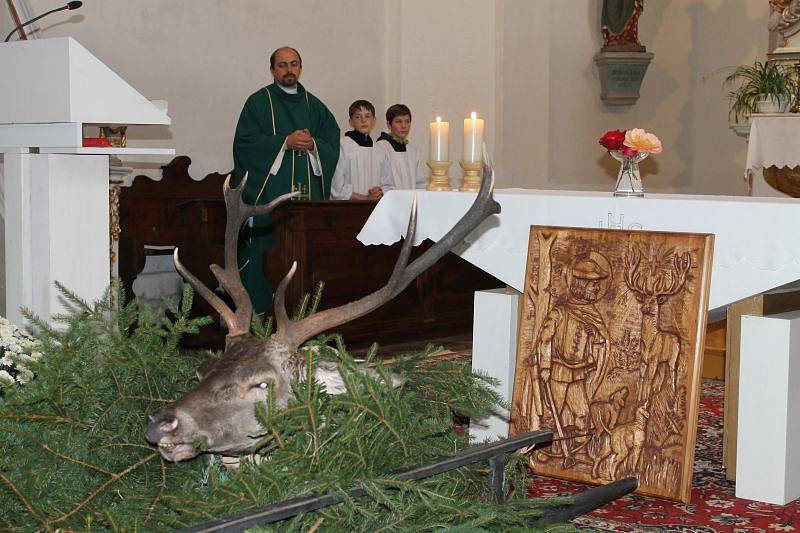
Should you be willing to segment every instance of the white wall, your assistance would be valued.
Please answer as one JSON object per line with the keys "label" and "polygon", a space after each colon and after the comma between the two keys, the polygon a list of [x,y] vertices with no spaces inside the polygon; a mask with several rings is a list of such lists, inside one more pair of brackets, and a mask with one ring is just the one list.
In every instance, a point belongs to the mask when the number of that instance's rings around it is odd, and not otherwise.
{"label": "white wall", "polygon": [[684,0],[680,2],[647,2],[639,25],[641,42],[656,55],[646,74],[638,103],[633,106],[604,106],[599,97],[599,78],[591,57],[603,45],[599,33],[601,1],[575,2],[506,0],[505,5],[505,30],[502,81],[504,126],[502,131],[505,178],[509,185],[535,188],[608,190],[613,185],[619,165],[596,142],[606,130],[642,127],[657,134],[664,144],[664,152],[641,163],[646,191],[722,194],[745,194],[742,177],[747,145],[727,128],[727,99],[721,85],[729,67],[765,58],[768,37],[766,27],[769,8],[766,2],[740,2],[733,0]]}
{"label": "white wall", "polygon": [[497,41],[495,22],[497,2],[482,0],[405,0],[400,2],[389,0],[386,26],[389,55],[385,64],[390,69],[387,86],[387,103],[403,102],[411,108],[413,118],[410,139],[418,144],[423,158],[428,156],[428,125],[437,115],[450,122],[450,157],[452,164],[448,173],[459,182],[462,172],[458,164],[462,154],[463,132],[463,119],[473,111],[486,120],[484,136],[490,151],[494,154],[498,145],[495,139],[497,109],[496,102],[497,83],[495,45]]}
{"label": "white wall", "polygon": [[[329,106],[345,129],[349,102],[360,97],[374,101],[381,121],[385,106],[400,101],[410,106],[414,115],[412,138],[426,153],[427,123],[439,114],[451,122],[451,157],[456,163],[461,152],[462,118],[473,109],[486,119],[487,141],[500,171],[500,186],[607,189],[613,181],[617,166],[595,143],[605,129],[644,127],[657,133],[665,144],[665,153],[642,164],[646,186],[653,190],[716,193],[742,193],[741,173],[745,150],[744,142],[727,129],[727,105],[721,85],[725,68],[763,57],[767,47],[767,3],[732,0],[686,0],[679,2],[648,2],[640,22],[641,41],[656,55],[645,78],[640,101],[634,107],[604,107],[599,99],[599,80],[592,58],[600,46],[599,21],[601,0],[562,2],[555,0],[342,0],[335,2],[300,0],[290,3],[237,0],[222,2],[207,0],[108,0],[87,3],[71,17],[60,13],[42,21],[42,37],[72,35],[148,97],[169,100],[172,127],[150,129],[149,135],[193,158],[193,176],[230,169],[232,135],[244,98],[269,80],[267,54],[282,43],[295,45],[304,56],[303,82]],[[34,13],[51,8],[51,0],[28,0]],[[10,25],[4,9],[0,29]],[[456,165],[450,175],[461,175]]]}

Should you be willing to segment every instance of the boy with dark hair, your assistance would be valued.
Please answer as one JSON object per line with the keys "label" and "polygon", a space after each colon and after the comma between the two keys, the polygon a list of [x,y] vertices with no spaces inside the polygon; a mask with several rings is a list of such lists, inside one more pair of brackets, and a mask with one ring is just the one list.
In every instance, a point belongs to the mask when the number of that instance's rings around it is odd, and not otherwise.
{"label": "boy with dark hair", "polygon": [[389,164],[384,152],[374,148],[370,133],[376,122],[374,105],[365,100],[357,100],[349,106],[349,123],[353,129],[345,133],[340,142],[340,154],[336,170],[332,178],[331,191],[331,199],[376,200],[383,196],[383,188],[392,186]]}
{"label": "boy with dark hair", "polygon": [[412,189],[419,188],[424,189],[426,185],[426,173],[421,163],[418,147],[408,142],[408,136],[411,125],[411,111],[406,105],[396,104],[389,107],[386,112],[386,119],[389,132],[383,132],[376,143],[376,147],[384,152],[389,163],[391,174],[392,184],[390,188],[397,189]]}

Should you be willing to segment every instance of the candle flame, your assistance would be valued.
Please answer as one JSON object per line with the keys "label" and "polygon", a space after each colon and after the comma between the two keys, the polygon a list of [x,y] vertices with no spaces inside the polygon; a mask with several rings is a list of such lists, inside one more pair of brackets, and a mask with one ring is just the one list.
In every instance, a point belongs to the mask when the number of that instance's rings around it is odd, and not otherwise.
{"label": "candle flame", "polygon": [[442,121],[440,116],[437,116],[436,118],[436,122],[439,123],[443,122]]}
{"label": "candle flame", "polygon": [[477,117],[477,116],[476,112],[472,111],[474,112],[471,112],[471,119],[475,120]]}

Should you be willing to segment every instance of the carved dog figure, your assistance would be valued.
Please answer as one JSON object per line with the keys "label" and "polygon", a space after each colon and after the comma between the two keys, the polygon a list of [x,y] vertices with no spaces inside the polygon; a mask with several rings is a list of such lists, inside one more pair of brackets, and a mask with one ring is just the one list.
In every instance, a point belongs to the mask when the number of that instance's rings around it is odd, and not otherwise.
{"label": "carved dog figure", "polygon": [[637,410],[634,420],[617,426],[609,432],[610,440],[610,445],[604,454],[598,454],[595,458],[592,471],[592,476],[599,477],[598,470],[601,463],[610,456],[608,475],[609,479],[615,479],[620,465],[630,456],[632,469],[636,467],[645,442],[647,421],[650,415],[646,406],[640,406]]}
{"label": "carved dog figure", "polygon": [[588,409],[594,430],[592,441],[594,443],[595,449],[599,451],[601,440],[604,434],[610,434],[612,430],[616,427],[619,415],[625,405],[629,392],[627,386],[613,392],[607,401],[603,401],[593,402]]}

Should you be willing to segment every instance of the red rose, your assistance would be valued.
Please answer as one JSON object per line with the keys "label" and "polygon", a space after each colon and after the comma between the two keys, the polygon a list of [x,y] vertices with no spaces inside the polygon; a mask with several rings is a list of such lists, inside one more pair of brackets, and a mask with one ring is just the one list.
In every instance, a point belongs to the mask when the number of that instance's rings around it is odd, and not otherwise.
{"label": "red rose", "polygon": [[639,152],[635,149],[627,146],[623,146],[621,150],[622,155],[625,157],[632,157],[634,156]]}
{"label": "red rose", "polygon": [[611,130],[607,131],[599,141],[599,143],[608,150],[621,150],[623,147],[623,143],[625,139],[625,131],[621,130]]}

